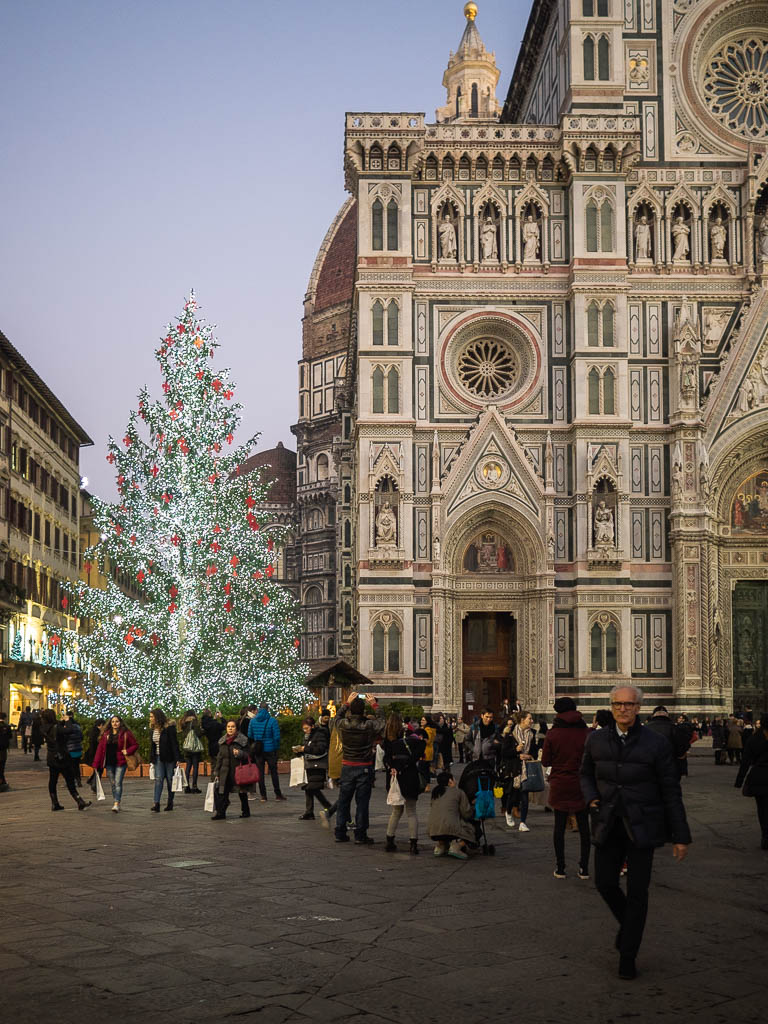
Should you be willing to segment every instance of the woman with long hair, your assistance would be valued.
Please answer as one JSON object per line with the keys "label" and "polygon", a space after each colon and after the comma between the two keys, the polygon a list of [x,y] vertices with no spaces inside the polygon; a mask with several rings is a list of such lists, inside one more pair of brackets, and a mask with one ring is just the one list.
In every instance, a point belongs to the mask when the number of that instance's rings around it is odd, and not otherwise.
{"label": "woman with long hair", "polygon": [[113,799],[112,811],[118,814],[122,798],[123,782],[127,767],[127,757],[138,751],[138,743],[119,715],[113,714],[107,722],[102,732],[93,760],[93,769],[98,775],[104,767],[110,782]]}
{"label": "woman with long hair", "polygon": [[241,818],[251,817],[248,805],[248,792],[251,787],[237,787],[235,778],[236,768],[249,760],[249,740],[239,729],[239,722],[233,718],[226,721],[225,733],[219,745],[216,759],[213,769],[215,812],[211,820],[224,820],[230,801],[230,795],[233,789],[237,788],[241,805]]}
{"label": "woman with long hair", "polygon": [[184,793],[201,793],[198,784],[199,767],[204,747],[202,740],[203,732],[196,712],[191,709],[185,712],[180,722],[183,739],[181,744],[185,759],[187,784]]}
{"label": "woman with long hair", "polygon": [[181,758],[179,749],[177,731],[174,723],[169,722],[161,708],[155,708],[149,713],[150,747],[150,760],[154,768],[154,803],[151,809],[154,812],[159,812],[164,783],[167,783],[168,799],[164,811],[173,811],[174,807],[173,778],[175,769]]}
{"label": "woman with long hair", "polygon": [[[535,734],[533,730],[533,716],[528,712],[520,711],[515,717],[517,722],[512,731],[515,742],[515,752],[519,760],[519,767],[515,775],[521,775],[524,762],[536,760]],[[526,822],[529,806],[529,793],[521,788],[519,792],[519,809],[520,817],[519,832],[527,832],[531,830]]]}
{"label": "woman with long hair", "polygon": [[392,806],[386,834],[386,852],[396,852],[395,837],[397,826],[405,810],[408,821],[410,852],[413,856],[418,854],[418,832],[417,799],[423,788],[419,766],[426,747],[425,741],[412,732],[405,738],[403,734],[404,727],[402,718],[399,713],[393,712],[388,716],[383,742],[384,760],[385,768],[390,772],[390,779],[395,778],[406,804]]}
{"label": "woman with long hair", "polygon": [[63,806],[59,803],[57,793],[57,784],[60,775],[64,779],[67,789],[81,811],[90,806],[91,802],[83,800],[77,792],[72,764],[72,760],[68,755],[66,745],[65,722],[57,722],[55,711],[47,707],[41,713],[41,727],[47,747],[47,756],[46,760],[49,771],[49,792],[53,811],[64,810]]}
{"label": "woman with long hair", "polygon": [[418,768],[424,779],[424,792],[429,792],[430,786],[429,784],[432,772],[432,763],[434,759],[434,745],[437,732],[431,715],[425,714],[421,716],[417,735],[425,741],[425,749],[419,760]]}
{"label": "woman with long hair", "polygon": [[473,824],[473,810],[472,805],[464,790],[457,787],[454,779],[447,771],[438,774],[430,802],[427,830],[431,838],[435,842],[434,855],[438,857],[447,855],[462,860],[469,859],[465,843],[475,843],[475,830]]}

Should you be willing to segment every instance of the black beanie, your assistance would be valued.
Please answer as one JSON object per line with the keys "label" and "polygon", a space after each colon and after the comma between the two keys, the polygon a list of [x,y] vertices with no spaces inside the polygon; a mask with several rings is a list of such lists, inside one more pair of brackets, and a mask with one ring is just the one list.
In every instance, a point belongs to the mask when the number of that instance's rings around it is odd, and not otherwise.
{"label": "black beanie", "polygon": [[554,709],[557,714],[578,710],[575,702],[571,697],[563,697],[557,698],[554,703]]}

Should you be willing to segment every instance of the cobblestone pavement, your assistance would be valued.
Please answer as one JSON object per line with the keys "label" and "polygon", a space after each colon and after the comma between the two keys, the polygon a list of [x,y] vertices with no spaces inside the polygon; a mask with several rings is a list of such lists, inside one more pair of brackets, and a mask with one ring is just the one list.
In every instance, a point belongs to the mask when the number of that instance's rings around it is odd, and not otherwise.
{"label": "cobblestone pavement", "polygon": [[[304,795],[292,789],[287,803],[251,803],[253,817],[211,823],[198,796],[177,796],[175,812],[152,815],[150,782],[127,779],[121,814],[111,814],[109,800],[79,813],[64,791],[64,813],[50,814],[45,765],[12,750],[7,771],[12,790],[0,795],[0,986],[3,1021],[32,1020],[37,1024],[259,1022],[313,1022],[435,1024],[507,1021],[514,1017],[530,1022],[691,1021],[725,1024],[765,1021],[762,977],[757,968],[768,948],[768,853],[760,851],[754,804],[733,788],[734,767],[714,767],[710,757],[694,756],[684,792],[695,842],[685,863],[674,864],[669,847],[657,854],[648,925],[635,983],[617,981],[613,923],[592,885],[575,878],[577,836],[567,836],[570,877],[564,882],[552,878],[551,816],[533,807],[528,835],[512,832],[497,818],[489,832],[498,854],[465,862],[433,858],[431,844],[423,839],[420,857],[382,852],[387,809],[381,780],[372,798],[372,849],[338,845],[318,822],[299,822]],[[424,823],[428,796],[419,801]]]}

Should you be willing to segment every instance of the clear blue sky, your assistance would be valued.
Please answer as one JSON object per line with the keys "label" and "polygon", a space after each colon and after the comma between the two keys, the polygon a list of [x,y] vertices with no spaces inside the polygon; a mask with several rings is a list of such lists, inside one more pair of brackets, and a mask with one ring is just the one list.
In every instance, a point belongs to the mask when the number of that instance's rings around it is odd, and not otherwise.
{"label": "clear blue sky", "polygon": [[[206,318],[218,326],[220,364],[231,366],[244,412],[242,434],[262,431],[260,447],[294,443],[288,427],[297,419],[296,364],[301,352],[302,299],[318,246],[344,197],[342,165],[344,113],[350,111],[425,111],[430,120],[443,101],[442,74],[464,28],[461,0],[339,0],[329,4],[303,0],[3,0],[0,4],[4,94],[0,121],[3,155],[0,165],[0,326],[97,443],[83,452],[82,469],[96,493],[112,496],[112,474],[104,457],[107,434],[121,435],[141,384],[158,394],[160,381],[153,353],[158,338],[193,286]],[[501,68],[499,98],[504,98],[531,5],[530,0],[479,0],[478,29]]]}

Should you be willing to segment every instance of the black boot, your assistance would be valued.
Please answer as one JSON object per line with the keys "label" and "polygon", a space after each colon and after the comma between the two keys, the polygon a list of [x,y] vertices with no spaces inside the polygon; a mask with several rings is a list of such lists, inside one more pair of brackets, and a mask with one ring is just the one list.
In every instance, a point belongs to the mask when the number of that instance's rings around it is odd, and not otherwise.
{"label": "black boot", "polygon": [[214,821],[219,820],[223,820],[225,819],[225,815],[226,814],[217,812],[210,819]]}
{"label": "black boot", "polygon": [[418,843],[418,839],[410,839],[410,848],[409,853],[412,855],[419,855]]}
{"label": "black boot", "polygon": [[241,807],[241,811],[240,818],[249,818],[251,814],[248,804],[248,798],[247,793],[241,793],[240,796]]}
{"label": "black boot", "polygon": [[151,811],[159,813],[160,809],[160,804],[158,803],[154,803],[151,808]]}
{"label": "black boot", "polygon": [[59,803],[57,798],[54,797],[52,800],[52,804],[51,811],[57,811],[64,810],[64,807]]}
{"label": "black boot", "polygon": [[174,797],[172,793],[168,798],[168,801],[164,809],[166,811],[173,811],[174,807]]}
{"label": "black boot", "polygon": [[77,801],[78,810],[82,811],[91,805],[91,801],[86,801],[82,799],[82,798],[78,796]]}
{"label": "black boot", "polygon": [[386,838],[385,852],[397,852],[397,847],[395,843],[395,837],[393,836],[387,835]]}

